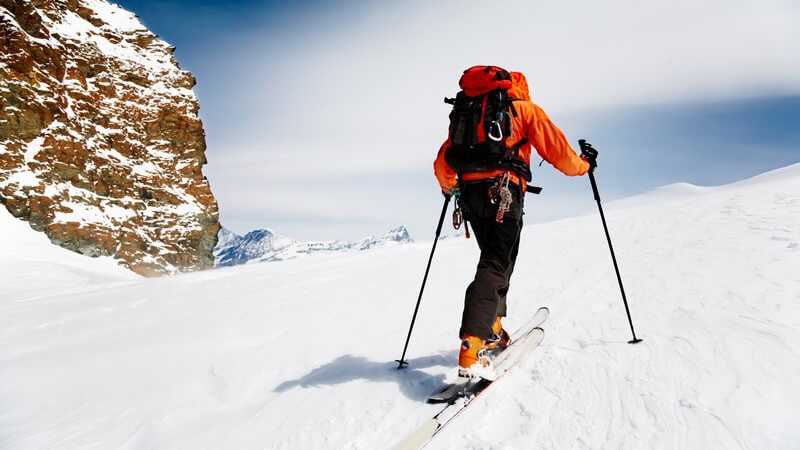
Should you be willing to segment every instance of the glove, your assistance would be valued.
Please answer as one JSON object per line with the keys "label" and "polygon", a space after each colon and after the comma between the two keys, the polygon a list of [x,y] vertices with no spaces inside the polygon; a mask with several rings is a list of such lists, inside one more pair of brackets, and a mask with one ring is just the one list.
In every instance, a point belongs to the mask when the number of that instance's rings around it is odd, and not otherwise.
{"label": "glove", "polygon": [[443,189],[442,191],[442,195],[443,193],[444,197],[449,198],[453,196],[458,196],[460,195],[460,191],[457,185],[455,187],[448,189]]}
{"label": "glove", "polygon": [[597,166],[596,157],[592,157],[585,155],[581,155],[581,159],[582,159],[588,163],[590,167],[589,170],[594,170]]}
{"label": "glove", "polygon": [[581,158],[588,162],[590,166],[590,171],[597,167],[597,163],[596,160],[598,156],[599,152],[589,143],[582,139],[578,141],[579,143],[581,151]]}

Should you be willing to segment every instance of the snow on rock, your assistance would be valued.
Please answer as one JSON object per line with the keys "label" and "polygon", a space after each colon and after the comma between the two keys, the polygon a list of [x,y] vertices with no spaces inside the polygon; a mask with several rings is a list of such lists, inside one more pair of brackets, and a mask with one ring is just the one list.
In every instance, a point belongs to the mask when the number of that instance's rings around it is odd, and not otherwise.
{"label": "snow on rock", "polygon": [[[399,372],[396,368],[430,249],[430,242],[376,248],[369,252],[330,253],[273,264],[253,264],[124,284],[95,285],[45,296],[24,291],[0,297],[0,448],[266,448],[271,449],[388,448],[440,409],[423,401],[454,374],[463,291],[473,276],[478,253],[473,240],[451,239],[440,241],[407,355],[411,366]],[[524,227],[516,272],[510,289],[508,328],[513,331],[542,304],[551,308],[543,344],[432,441],[428,449],[622,448],[789,449],[800,443],[800,357],[800,168],[798,164],[749,181],[721,187],[688,190],[665,203],[652,201],[606,211],[640,344],[627,345],[630,334],[598,214]],[[13,267],[4,276],[18,277]]]}
{"label": "snow on rock", "polygon": [[294,258],[298,256],[319,253],[348,251],[355,250],[366,250],[380,246],[407,243],[413,242],[406,228],[399,226],[378,237],[369,236],[359,241],[311,241],[301,242],[279,235],[268,229],[255,230],[240,236],[224,228],[220,231],[218,244],[214,251],[217,266],[224,267],[256,262],[273,261],[281,261]]}
{"label": "snow on rock", "polygon": [[133,14],[104,0],[44,0],[40,1],[0,0],[0,200],[14,216],[28,221],[33,229],[44,232],[57,245],[91,256],[112,256],[140,274],[153,275],[213,267],[213,249],[219,227],[217,204],[201,169],[205,162],[205,140],[191,73],[181,70],[172,55],[174,48],[147,30]]}

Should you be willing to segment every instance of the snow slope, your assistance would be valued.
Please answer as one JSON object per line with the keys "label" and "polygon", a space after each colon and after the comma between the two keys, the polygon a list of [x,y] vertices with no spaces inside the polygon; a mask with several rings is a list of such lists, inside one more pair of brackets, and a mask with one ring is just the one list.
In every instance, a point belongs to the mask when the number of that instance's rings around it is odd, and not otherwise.
{"label": "snow slope", "polygon": [[11,294],[24,294],[28,297],[35,292],[61,292],[67,288],[79,288],[84,286],[141,279],[138,275],[120,266],[110,257],[91,258],[53,245],[45,235],[31,229],[27,222],[15,218],[0,208],[0,300],[0,304],[5,304],[5,299]]}
{"label": "snow slope", "polygon": [[[19,290],[0,299],[0,448],[357,448],[387,448],[438,410],[422,400],[453,374],[463,291],[471,276],[478,255],[473,240],[449,239],[440,242],[408,355],[412,367],[395,371],[431,242],[354,252],[316,255],[272,264],[255,264],[130,283],[113,282],[46,296]],[[796,448],[800,439],[800,357],[800,163],[747,181],[717,188],[668,189],[609,205],[607,213],[641,345],[626,345],[630,333],[597,214],[526,227],[509,301],[511,330],[543,303],[551,307],[544,344],[429,445],[433,448]],[[527,213],[536,214],[533,200]]]}

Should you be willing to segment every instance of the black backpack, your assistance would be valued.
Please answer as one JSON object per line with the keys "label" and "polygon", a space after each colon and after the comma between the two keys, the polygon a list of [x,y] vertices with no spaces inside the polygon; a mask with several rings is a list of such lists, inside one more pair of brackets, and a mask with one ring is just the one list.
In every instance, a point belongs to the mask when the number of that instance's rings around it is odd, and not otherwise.
{"label": "black backpack", "polygon": [[[505,70],[492,66],[477,66],[466,70],[460,82],[462,89],[455,98],[445,98],[445,102],[454,106],[449,116],[450,120],[449,136],[451,145],[445,152],[445,161],[458,173],[478,172],[499,169],[509,169],[529,182],[532,178],[529,166],[519,156],[519,149],[528,142],[525,138],[509,148],[506,143],[511,133],[512,117],[517,115],[512,102],[519,100],[508,95],[508,89],[511,85],[510,74]],[[477,95],[469,96],[466,91]]]}

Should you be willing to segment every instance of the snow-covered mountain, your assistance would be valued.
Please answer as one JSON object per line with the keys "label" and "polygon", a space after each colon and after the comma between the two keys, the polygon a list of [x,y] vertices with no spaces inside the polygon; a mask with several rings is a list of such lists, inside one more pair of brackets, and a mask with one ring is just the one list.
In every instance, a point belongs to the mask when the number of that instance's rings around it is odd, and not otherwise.
{"label": "snow-covered mountain", "polygon": [[219,226],[217,203],[201,170],[205,162],[205,137],[194,92],[195,78],[188,72],[180,69],[173,55],[175,49],[146,29],[133,14],[104,0],[0,0],[0,201],[13,216],[27,221],[33,229],[44,232],[53,243],[88,256],[111,256],[139,274],[154,275],[213,267],[213,251]]}
{"label": "snow-covered mountain", "polygon": [[[368,252],[335,252],[273,264],[252,264],[155,279],[125,280],[110,274],[42,291],[29,274],[42,264],[5,264],[0,276],[9,290],[0,297],[0,449],[101,448],[369,449],[388,448],[439,410],[423,400],[454,374],[464,290],[473,277],[478,254],[474,239],[446,239],[439,243],[407,355],[411,366],[401,371],[396,369],[430,249],[430,242],[380,247]],[[598,214],[524,227],[517,267],[509,295],[508,328],[513,331],[542,304],[551,308],[543,345],[481,397],[425,448],[435,449],[595,449],[792,449],[800,442],[800,357],[800,163],[749,180],[720,187],[674,186],[605,206],[640,345],[627,345],[631,336]],[[15,261],[17,250],[3,249],[3,257]],[[38,277],[48,279],[49,266]]]}
{"label": "snow-covered mountain", "polygon": [[220,231],[218,244],[214,251],[216,265],[220,267],[238,265],[253,262],[280,261],[294,258],[298,256],[317,253],[365,250],[385,245],[409,243],[413,242],[406,228],[399,226],[378,237],[369,236],[359,241],[298,241],[279,235],[268,229],[260,229],[249,232],[243,236],[238,235],[223,227]]}

